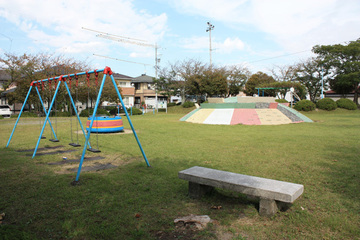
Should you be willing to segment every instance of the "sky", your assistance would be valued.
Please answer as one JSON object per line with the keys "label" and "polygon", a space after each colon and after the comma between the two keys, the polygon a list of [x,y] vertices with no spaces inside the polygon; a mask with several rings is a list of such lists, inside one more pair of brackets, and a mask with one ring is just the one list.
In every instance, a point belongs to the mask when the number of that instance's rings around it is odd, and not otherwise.
{"label": "sky", "polygon": [[[268,73],[277,67],[293,65],[314,56],[311,50],[314,45],[344,44],[360,38],[360,0],[179,0],[39,0],[0,0],[0,57],[5,53],[18,54],[48,52],[85,62],[95,69],[101,69],[108,65],[114,72],[134,77],[144,74],[155,76],[155,53],[156,51],[160,69],[185,60],[194,59],[206,63],[210,63],[210,32],[212,49],[211,53],[212,63],[217,66],[237,65],[248,68],[253,74],[259,71]],[[131,43],[103,38],[99,33],[123,38]],[[207,21],[215,27],[207,32],[208,26]]]}

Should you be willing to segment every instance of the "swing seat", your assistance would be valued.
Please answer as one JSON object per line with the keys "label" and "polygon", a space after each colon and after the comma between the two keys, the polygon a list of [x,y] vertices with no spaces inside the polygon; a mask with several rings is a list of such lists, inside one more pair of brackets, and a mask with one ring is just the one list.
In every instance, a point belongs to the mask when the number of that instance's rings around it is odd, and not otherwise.
{"label": "swing seat", "polygon": [[87,150],[91,152],[97,153],[102,152],[100,150],[92,148],[88,148]]}
{"label": "swing seat", "polygon": [[41,139],[46,139],[46,137],[45,136],[41,136]]}
{"label": "swing seat", "polygon": [[59,140],[57,139],[49,139],[49,141],[54,142],[59,142]]}
{"label": "swing seat", "polygon": [[75,147],[80,147],[82,145],[75,143],[69,143],[70,146]]}

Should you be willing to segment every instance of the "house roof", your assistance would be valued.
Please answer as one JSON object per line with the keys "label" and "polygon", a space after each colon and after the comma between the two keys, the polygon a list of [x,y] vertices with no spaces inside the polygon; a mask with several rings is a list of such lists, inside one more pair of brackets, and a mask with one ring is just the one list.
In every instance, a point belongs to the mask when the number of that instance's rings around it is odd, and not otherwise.
{"label": "house roof", "polygon": [[11,77],[9,73],[4,70],[0,70],[0,81],[7,81],[11,79]]}
{"label": "house roof", "polygon": [[153,77],[149,76],[145,74],[140,75],[142,76],[135,77],[132,81],[132,82],[141,83],[153,83]]}
{"label": "house roof", "polygon": [[113,73],[113,77],[116,79],[130,80],[134,79],[132,77],[125,75],[117,73]]}

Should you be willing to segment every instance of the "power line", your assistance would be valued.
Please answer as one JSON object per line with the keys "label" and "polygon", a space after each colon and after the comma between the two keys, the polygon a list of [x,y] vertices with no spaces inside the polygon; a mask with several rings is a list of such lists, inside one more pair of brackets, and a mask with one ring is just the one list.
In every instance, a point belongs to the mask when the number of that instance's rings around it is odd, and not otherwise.
{"label": "power line", "polygon": [[250,63],[251,63],[263,61],[274,59],[284,57],[298,54],[311,51],[312,50],[303,50],[305,51],[301,51],[289,54],[281,55],[273,57],[263,59],[247,62]]}
{"label": "power line", "polygon": [[106,56],[95,54],[93,54],[94,56],[101,57],[109,59],[113,59],[114,60],[126,62],[131,63],[143,65],[146,66],[144,65],[153,66],[150,64],[148,64],[136,62],[125,60],[120,59]]}

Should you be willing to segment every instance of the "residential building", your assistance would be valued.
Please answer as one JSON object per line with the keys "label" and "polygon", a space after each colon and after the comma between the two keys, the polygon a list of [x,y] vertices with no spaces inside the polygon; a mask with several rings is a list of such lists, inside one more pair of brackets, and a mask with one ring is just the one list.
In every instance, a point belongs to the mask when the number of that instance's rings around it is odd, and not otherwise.
{"label": "residential building", "polygon": [[113,76],[116,82],[117,86],[121,88],[121,92],[124,103],[127,108],[134,106],[135,88],[136,87],[132,86],[132,82],[133,78],[122,74],[114,73]]}
{"label": "residential building", "polygon": [[[134,106],[138,108],[140,108],[142,103],[145,104],[146,108],[156,108],[156,93],[155,89],[154,78],[145,74],[141,74],[143,75],[133,78],[132,83],[135,89],[135,99]],[[167,97],[158,93],[157,95],[158,101],[158,108],[161,108],[167,101]]]}

